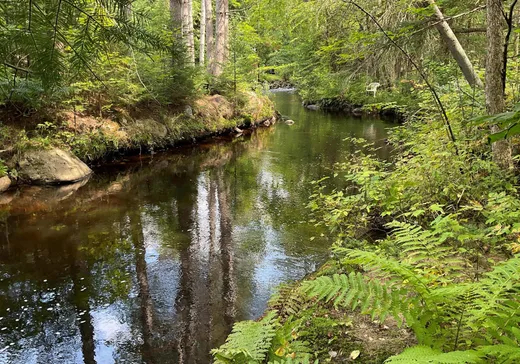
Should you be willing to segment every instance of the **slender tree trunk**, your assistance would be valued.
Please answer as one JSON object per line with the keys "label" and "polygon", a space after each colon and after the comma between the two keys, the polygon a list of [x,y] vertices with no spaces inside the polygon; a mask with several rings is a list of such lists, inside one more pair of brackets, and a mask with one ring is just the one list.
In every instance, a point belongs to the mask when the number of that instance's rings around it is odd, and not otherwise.
{"label": "slender tree trunk", "polygon": [[483,83],[476,73],[474,68],[465,51],[458,40],[458,39],[445,19],[443,14],[435,2],[435,0],[428,0],[435,12],[435,15],[439,22],[436,27],[450,52],[457,62],[468,83],[473,87],[476,86],[482,88],[484,87]]}
{"label": "slender tree trunk", "polygon": [[194,44],[193,23],[192,4],[192,0],[182,0],[181,14],[182,20],[182,37],[184,41],[187,51],[188,61],[193,65],[195,61]]}
{"label": "slender tree trunk", "polygon": [[[504,27],[503,6],[501,0],[487,0],[487,49],[486,72],[486,85],[485,89],[486,97],[486,105],[488,114],[493,115],[504,112],[505,108],[505,89],[503,73],[507,71],[503,69],[504,61],[504,36],[503,31]],[[507,140],[503,140],[494,143],[492,146],[494,160],[500,166],[505,169],[513,168],[511,143]],[[500,131],[498,126],[492,126],[492,132]]]}
{"label": "slender tree trunk", "polygon": [[170,9],[173,26],[173,29],[175,36],[176,39],[181,39],[182,35],[182,0],[170,0]]}
{"label": "slender tree trunk", "polygon": [[227,60],[228,52],[228,43],[229,21],[229,0],[217,0],[216,5],[217,18],[216,21],[216,38],[215,59],[215,63],[213,69],[213,75],[220,76],[223,72],[225,64]]}
{"label": "slender tree trunk", "polygon": [[212,0],[202,0],[205,4],[205,10],[206,22],[205,20],[206,28],[205,34],[206,36],[206,55],[207,61],[208,71],[211,72],[214,66],[214,62],[215,54],[214,56],[215,41],[214,37],[215,29],[215,25],[213,13],[213,7]]}
{"label": "slender tree trunk", "polygon": [[199,58],[199,62],[200,66],[204,66],[205,62],[205,53],[206,49],[205,45],[206,39],[206,0],[201,0],[201,6],[200,27],[200,35]]}
{"label": "slender tree trunk", "polygon": [[188,52],[189,60],[191,65],[195,65],[195,54],[194,35],[193,12],[193,0],[188,0],[188,24],[187,28],[188,28],[187,38]]}

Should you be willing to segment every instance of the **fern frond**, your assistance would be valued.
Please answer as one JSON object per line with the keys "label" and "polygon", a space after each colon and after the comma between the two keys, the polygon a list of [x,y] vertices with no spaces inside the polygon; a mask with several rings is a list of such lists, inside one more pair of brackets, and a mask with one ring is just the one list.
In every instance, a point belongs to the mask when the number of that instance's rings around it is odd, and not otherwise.
{"label": "fern frond", "polygon": [[518,298],[520,293],[520,258],[516,257],[497,265],[493,270],[485,274],[482,280],[474,284],[477,295],[474,301],[474,304],[470,312],[468,325],[476,332],[480,332],[482,327],[486,328],[488,336],[485,338],[489,343],[492,338],[510,345],[520,345],[520,331],[518,328],[520,325],[520,299]]}
{"label": "fern frond", "polygon": [[426,295],[429,291],[427,280],[416,272],[413,266],[382,255],[367,251],[347,249],[340,248],[339,250],[347,256],[343,262],[348,265],[360,265],[367,269],[380,273],[384,273],[391,278],[397,278],[402,282],[406,282],[406,284],[411,286],[421,295]]}
{"label": "fern frond", "polygon": [[235,324],[232,332],[228,337],[225,344],[218,348],[211,351],[215,359],[215,363],[232,363],[237,364],[242,363],[247,364],[259,363],[263,362],[271,346],[272,339],[274,338],[277,323],[276,312],[271,311],[260,322],[250,321],[239,322]]}
{"label": "fern frond", "polygon": [[290,316],[295,315],[303,309],[305,304],[305,298],[299,289],[299,283],[286,283],[279,286],[276,291],[272,296],[267,305],[272,309],[278,311],[279,317]]}
{"label": "fern frond", "polygon": [[320,362],[317,359],[313,361],[312,356],[308,354],[301,358],[291,358],[291,357],[276,359],[273,361],[269,361],[269,363],[267,364],[317,364]]}
{"label": "fern frond", "polygon": [[426,346],[416,346],[407,349],[401,354],[391,357],[385,361],[385,364],[464,364],[481,363],[484,355],[476,351],[457,351],[446,353],[431,348]]}
{"label": "fern frond", "polygon": [[382,322],[391,314],[397,321],[402,323],[402,317],[405,316],[412,324],[421,309],[421,304],[415,297],[402,290],[396,290],[394,286],[375,280],[368,280],[360,273],[353,273],[347,274],[335,274],[333,277],[323,276],[311,281],[305,281],[302,285],[302,289],[309,297],[318,299],[319,301],[331,302],[336,306],[340,306],[347,307],[351,309],[361,308],[362,313],[371,315],[373,319],[377,316]]}
{"label": "fern frond", "polygon": [[517,345],[512,346],[510,345],[493,345],[491,346],[485,346],[479,349],[479,353],[480,352],[488,357],[493,358],[500,359],[504,363],[516,363],[520,362],[520,347]]}

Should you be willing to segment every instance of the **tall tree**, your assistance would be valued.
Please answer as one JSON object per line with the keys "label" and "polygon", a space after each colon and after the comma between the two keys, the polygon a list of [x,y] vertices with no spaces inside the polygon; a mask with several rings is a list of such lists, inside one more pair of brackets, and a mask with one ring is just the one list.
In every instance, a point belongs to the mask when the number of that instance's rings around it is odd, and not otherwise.
{"label": "tall tree", "polygon": [[174,33],[177,38],[181,38],[182,34],[182,1],[184,0],[170,0],[170,9],[172,20]]}
{"label": "tall tree", "polygon": [[192,0],[182,0],[181,8],[182,28],[182,36],[186,46],[188,57],[190,64],[194,64],[195,62],[194,33],[193,24],[193,15],[192,6],[193,8]]}
{"label": "tall tree", "polygon": [[463,74],[467,81],[471,86],[484,87],[483,83],[477,74],[473,66],[464,49],[460,43],[457,37],[446,20],[443,14],[435,2],[435,0],[427,0],[434,10],[437,20],[437,24],[435,25],[443,40],[450,52],[457,62]]}
{"label": "tall tree", "polygon": [[[504,36],[503,31],[505,23],[502,1],[498,0],[487,0],[487,48],[486,71],[486,85],[485,87],[487,112],[491,115],[502,113],[505,109],[505,80],[504,57]],[[493,156],[496,162],[504,169],[509,169],[513,167],[512,156],[512,148],[509,140],[502,140],[492,144]],[[492,126],[492,132],[499,132],[499,126]]]}
{"label": "tall tree", "polygon": [[220,76],[223,72],[225,64],[227,60],[228,54],[229,21],[229,0],[217,0],[216,3],[216,31],[215,54],[215,60],[212,73],[216,76]]}
{"label": "tall tree", "polygon": [[214,36],[215,30],[215,26],[213,12],[213,7],[212,0],[202,0],[205,4],[205,12],[206,22],[205,20],[206,29],[205,33],[206,39],[205,43],[206,45],[206,55],[207,61],[208,71],[212,71],[213,67],[215,55],[214,56],[215,42]]}
{"label": "tall tree", "polygon": [[188,49],[188,53],[190,64],[194,65],[195,63],[195,53],[194,34],[193,11],[193,0],[188,0],[188,24],[187,29],[188,27],[187,39]]}
{"label": "tall tree", "polygon": [[200,33],[200,38],[199,36],[200,41],[199,52],[199,62],[202,67],[205,63],[205,54],[206,48],[205,44],[206,40],[206,19],[207,21],[206,14],[206,0],[201,0]]}

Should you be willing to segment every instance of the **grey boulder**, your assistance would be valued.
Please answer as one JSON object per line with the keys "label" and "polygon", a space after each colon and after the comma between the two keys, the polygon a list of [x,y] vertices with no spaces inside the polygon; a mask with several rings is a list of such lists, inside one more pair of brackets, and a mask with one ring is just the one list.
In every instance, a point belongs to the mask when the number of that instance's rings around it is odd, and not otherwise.
{"label": "grey boulder", "polygon": [[56,148],[45,150],[29,150],[20,155],[16,161],[18,173],[21,180],[25,182],[37,184],[61,184],[74,183],[83,180],[92,174],[91,169],[84,163],[70,152]]}

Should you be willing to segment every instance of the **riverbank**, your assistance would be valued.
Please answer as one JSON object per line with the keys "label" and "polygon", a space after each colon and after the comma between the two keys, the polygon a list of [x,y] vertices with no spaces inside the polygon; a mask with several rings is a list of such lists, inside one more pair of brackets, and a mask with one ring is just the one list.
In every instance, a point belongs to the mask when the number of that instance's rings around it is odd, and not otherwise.
{"label": "riverbank", "polygon": [[[152,153],[184,144],[191,143],[219,134],[232,132],[239,134],[245,129],[261,124],[268,126],[276,121],[273,103],[265,96],[261,96],[253,92],[243,92],[231,100],[221,95],[203,96],[181,109],[167,108],[156,104],[140,105],[126,109],[118,109],[104,115],[96,117],[91,115],[64,111],[43,117],[35,115],[12,120],[0,127],[0,140],[2,147],[0,156],[0,193],[17,184],[57,184],[77,182],[89,174],[89,170],[82,166],[81,162],[89,166],[99,165],[107,161],[131,154]],[[57,164],[67,163],[66,166],[49,177],[44,170],[58,168],[46,163]],[[80,173],[62,178],[56,175],[80,166]]]}
{"label": "riverbank", "polygon": [[408,105],[401,105],[393,101],[390,102],[367,98],[361,101],[353,101],[339,96],[337,97],[327,98],[316,100],[307,100],[303,102],[303,106],[310,110],[321,110],[329,112],[340,112],[349,114],[355,116],[363,116],[380,117],[400,123],[402,123],[406,120],[409,109]]}

